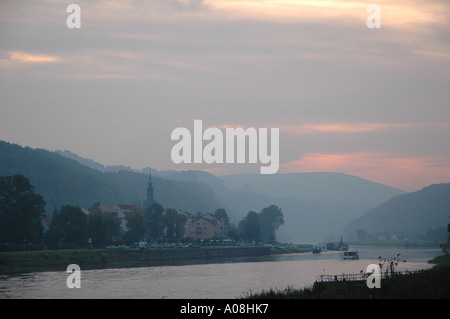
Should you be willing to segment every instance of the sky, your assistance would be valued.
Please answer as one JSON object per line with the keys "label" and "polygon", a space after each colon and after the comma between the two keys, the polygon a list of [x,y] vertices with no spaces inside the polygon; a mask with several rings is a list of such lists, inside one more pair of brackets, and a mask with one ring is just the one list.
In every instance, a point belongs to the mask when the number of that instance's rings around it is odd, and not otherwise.
{"label": "sky", "polygon": [[[106,165],[123,165],[138,169],[149,167],[160,170],[173,169],[203,169],[219,175],[247,172],[259,173],[260,164],[174,164],[171,158],[171,133],[175,128],[184,127],[192,131],[194,120],[200,119],[205,127],[280,128],[280,173],[301,172],[342,172],[409,191],[414,191],[434,183],[450,182],[450,3],[446,0],[382,0],[366,1],[310,0],[306,1],[272,0],[171,0],[128,1],[75,0],[71,2],[48,0],[1,0],[0,8],[0,140],[21,145],[52,150],[68,150]],[[67,6],[72,3],[79,4],[81,28],[67,28]],[[380,28],[369,28],[367,22],[373,12],[367,10],[370,3],[380,7]]]}

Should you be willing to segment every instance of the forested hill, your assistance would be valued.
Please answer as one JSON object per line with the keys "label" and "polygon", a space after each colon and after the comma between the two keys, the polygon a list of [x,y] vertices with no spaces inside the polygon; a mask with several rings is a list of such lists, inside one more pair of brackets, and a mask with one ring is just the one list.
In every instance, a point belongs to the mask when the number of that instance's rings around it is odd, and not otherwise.
{"label": "forested hill", "polygon": [[[35,186],[35,191],[43,196],[47,203],[46,208],[47,212],[51,213],[55,207],[60,207],[65,204],[78,205],[83,208],[88,208],[97,201],[105,202],[112,206],[119,203],[130,204],[141,203],[145,200],[148,175],[129,171],[109,172],[101,172],[81,164],[76,161],[62,156],[56,153],[41,149],[34,149],[0,141],[0,176],[8,176],[16,174],[21,174],[28,178],[31,184]],[[213,212],[222,205],[217,201],[211,188],[205,184],[186,181],[174,181],[156,177],[152,177],[155,195],[155,199],[164,206],[192,212]]]}
{"label": "forested hill", "polygon": [[429,230],[441,227],[446,227],[449,222],[450,210],[450,183],[442,184],[434,184],[415,192],[396,196],[366,213],[347,225],[345,228],[346,233],[350,233],[360,229],[366,230],[368,232],[383,232],[387,231],[394,232],[425,233]]}

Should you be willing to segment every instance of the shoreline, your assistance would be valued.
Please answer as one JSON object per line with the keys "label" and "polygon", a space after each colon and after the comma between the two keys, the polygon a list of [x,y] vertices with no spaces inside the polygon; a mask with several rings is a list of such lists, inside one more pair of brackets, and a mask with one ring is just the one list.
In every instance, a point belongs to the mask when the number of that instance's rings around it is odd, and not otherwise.
{"label": "shoreline", "polygon": [[74,249],[52,250],[38,250],[7,252],[0,252],[0,276],[37,272],[54,271],[66,271],[68,265],[73,264],[79,265],[81,269],[90,270],[96,269],[121,268],[171,266],[234,262],[241,262],[243,259],[264,256],[286,254],[300,254],[312,251],[302,248],[280,249],[258,246],[246,246],[242,247],[230,246],[217,246],[215,247],[185,248],[156,248],[140,249],[136,248],[126,249]]}
{"label": "shoreline", "polygon": [[256,292],[244,292],[242,299],[317,299],[404,299],[450,299],[450,255],[443,255],[433,258],[427,262],[434,266],[425,270],[416,271],[406,274],[397,274],[391,275],[383,279],[382,289],[372,289],[368,287],[365,280],[361,281],[331,281],[324,284],[315,284],[302,288],[296,288],[292,286],[288,286],[283,289],[273,289],[263,290]]}
{"label": "shoreline", "polygon": [[[254,246],[251,247],[206,247],[186,249],[169,248],[131,249],[78,249],[56,250],[25,251],[11,252],[0,252],[0,275],[11,275],[23,273],[53,271],[66,271],[68,265],[73,264],[79,265],[81,269],[96,269],[142,267],[163,266],[237,261],[239,258],[265,256],[276,253],[268,247]],[[287,251],[284,253],[293,253],[293,251]]]}

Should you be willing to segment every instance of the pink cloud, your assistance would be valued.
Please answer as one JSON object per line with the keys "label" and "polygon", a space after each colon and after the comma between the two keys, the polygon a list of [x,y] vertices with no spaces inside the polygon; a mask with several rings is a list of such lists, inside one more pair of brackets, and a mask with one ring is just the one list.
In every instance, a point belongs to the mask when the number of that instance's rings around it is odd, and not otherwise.
{"label": "pink cloud", "polygon": [[289,125],[279,128],[283,131],[292,134],[303,135],[307,134],[330,133],[355,133],[372,132],[391,129],[405,129],[428,125],[436,126],[440,124],[438,123],[429,124],[425,123],[387,123],[365,122],[349,122],[347,123],[309,123],[297,125]]}
{"label": "pink cloud", "polygon": [[280,172],[286,173],[291,172],[339,172],[354,175],[366,179],[399,188],[406,191],[413,191],[434,183],[445,183],[450,182],[450,160],[442,156],[409,158],[407,157],[391,157],[387,154],[379,153],[362,153],[331,154],[313,153],[308,153],[298,160],[286,163],[280,164]]}
{"label": "pink cloud", "polygon": [[9,52],[8,53],[9,59],[12,61],[28,63],[45,63],[60,62],[61,60],[62,59],[56,56],[37,54],[33,54],[24,52],[16,51],[11,51]]}

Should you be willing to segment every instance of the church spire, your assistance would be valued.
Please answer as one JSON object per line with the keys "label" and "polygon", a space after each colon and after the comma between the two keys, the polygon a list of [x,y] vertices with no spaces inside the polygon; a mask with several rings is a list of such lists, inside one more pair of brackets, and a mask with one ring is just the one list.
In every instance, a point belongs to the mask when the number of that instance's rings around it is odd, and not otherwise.
{"label": "church spire", "polygon": [[154,194],[154,192],[152,180],[151,172],[150,170],[149,177],[147,187],[147,195],[146,199],[144,203],[144,208],[145,208],[155,203]]}

